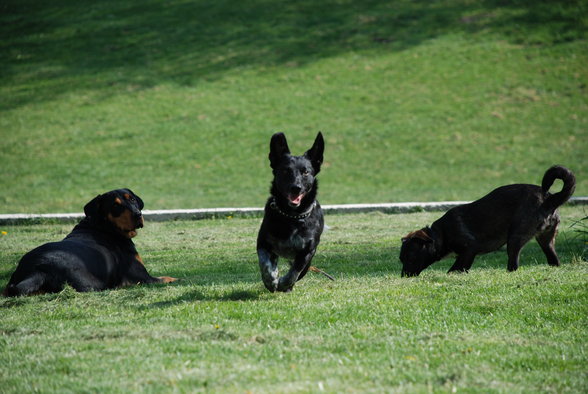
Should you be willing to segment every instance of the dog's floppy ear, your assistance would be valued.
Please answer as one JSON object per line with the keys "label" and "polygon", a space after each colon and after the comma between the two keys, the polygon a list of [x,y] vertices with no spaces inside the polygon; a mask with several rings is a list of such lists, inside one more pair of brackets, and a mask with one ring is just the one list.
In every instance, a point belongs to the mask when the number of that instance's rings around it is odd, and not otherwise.
{"label": "dog's floppy ear", "polygon": [[311,161],[315,174],[315,175],[319,173],[323,160],[324,146],[324,140],[321,132],[319,131],[313,145],[304,155],[307,158]]}
{"label": "dog's floppy ear", "polygon": [[142,199],[136,194],[131,190],[127,188],[128,189],[123,189],[125,190],[133,196],[137,202],[139,207],[139,210],[142,210],[144,207],[144,203]]}
{"label": "dog's floppy ear", "polygon": [[433,240],[427,233],[425,229],[422,229],[415,231],[408,234],[404,237],[401,239],[403,243],[411,239],[416,238],[426,242],[426,243],[433,242]]}
{"label": "dog's floppy ear", "polygon": [[274,169],[276,168],[281,158],[285,155],[290,154],[290,151],[287,143],[286,136],[282,133],[277,133],[272,136],[270,143],[270,149],[269,158],[271,167]]}
{"label": "dog's floppy ear", "polygon": [[88,217],[95,217],[99,214],[100,206],[102,199],[103,195],[97,195],[96,197],[89,202],[84,206],[84,212],[87,218]]}

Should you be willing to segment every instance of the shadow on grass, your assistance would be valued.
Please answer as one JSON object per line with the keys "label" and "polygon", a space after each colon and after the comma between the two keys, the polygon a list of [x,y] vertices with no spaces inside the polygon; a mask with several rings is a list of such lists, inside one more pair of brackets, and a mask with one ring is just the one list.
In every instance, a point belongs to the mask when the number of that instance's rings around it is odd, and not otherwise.
{"label": "shadow on grass", "polygon": [[146,308],[165,308],[179,304],[200,301],[245,301],[258,300],[262,294],[261,291],[241,290],[236,290],[226,294],[214,294],[214,292],[208,294],[198,290],[194,290],[172,300],[162,301],[151,304]]}
{"label": "shadow on grass", "polygon": [[9,94],[0,104],[0,108],[7,109],[33,102],[50,100],[61,94],[82,90],[91,90],[107,96],[116,92],[149,88],[164,83],[192,86],[218,77],[228,71],[250,67],[297,66],[342,53],[369,50],[390,51],[404,50],[441,35],[457,32],[472,34],[498,33],[515,42],[542,44],[580,39],[585,36],[586,26],[581,17],[584,6],[580,0],[489,0],[474,2],[466,0],[422,1],[390,0],[368,0],[359,2],[350,0],[296,1],[255,0],[244,2],[222,0],[213,2],[185,0],[173,1],[152,0],[138,1],[57,1],[5,0],[0,7],[0,83],[10,87]]}
{"label": "shadow on grass", "polygon": [[[399,245],[384,247],[367,243],[363,244],[343,245],[325,243],[320,247],[311,264],[333,276],[336,283],[350,277],[370,277],[384,275],[400,276],[402,264],[399,259]],[[264,292],[256,261],[233,260],[229,258],[217,264],[204,267],[192,266],[172,273],[182,280],[169,285],[174,286],[224,286],[238,283],[248,286],[259,284],[260,292]],[[564,233],[557,238],[556,249],[563,265],[567,264],[583,255],[584,241],[572,234]],[[507,260],[506,248],[504,247],[497,251],[477,256],[471,270],[488,269],[506,270]],[[539,265],[547,265],[546,258],[536,241],[532,239],[523,249],[521,255],[521,267]],[[252,296],[259,296],[258,292],[236,291],[228,295],[210,295],[194,293],[193,298],[197,300],[208,300],[212,298],[219,300],[245,300]],[[453,263],[456,257],[449,257],[430,266],[426,271],[437,271],[446,273]],[[311,277],[315,277],[330,283],[328,279],[319,273],[309,272],[302,282]],[[286,261],[280,260],[280,275],[284,274],[288,269]]]}
{"label": "shadow on grass", "polygon": [[[246,289],[238,289],[226,292],[211,287],[204,291],[197,289],[191,290],[176,299],[151,304],[146,308],[164,308],[183,303],[199,301],[248,301],[261,299],[267,292],[263,287],[257,270],[250,266],[244,268],[241,260],[237,261],[227,261],[215,269],[208,268],[186,272],[173,272],[181,279],[175,283],[146,285],[140,289],[147,292],[150,288],[163,287],[210,287],[240,284],[246,287],[259,284],[258,288],[252,290]],[[388,248],[362,247],[361,251],[344,253],[331,249],[316,256],[313,264],[335,277],[335,284],[350,277],[372,277],[382,275],[392,275],[400,277],[401,264],[398,258],[399,247]],[[563,266],[583,255],[585,251],[585,239],[572,235],[558,237],[556,248]],[[507,257],[505,247],[495,252],[477,256],[470,271],[488,269],[506,270]],[[530,266],[547,265],[545,256],[536,242],[531,240],[522,250],[520,270]],[[4,298],[0,308],[9,308],[25,305],[30,297]],[[434,264],[424,271],[436,271],[445,273],[453,263],[454,258],[448,258]],[[1,288],[2,290],[12,272],[1,272],[0,277]],[[76,292],[72,289],[54,295],[63,298],[71,297]],[[320,274],[309,272],[308,276],[316,275],[327,282],[332,283]],[[281,264],[282,271],[285,272],[285,265]]]}

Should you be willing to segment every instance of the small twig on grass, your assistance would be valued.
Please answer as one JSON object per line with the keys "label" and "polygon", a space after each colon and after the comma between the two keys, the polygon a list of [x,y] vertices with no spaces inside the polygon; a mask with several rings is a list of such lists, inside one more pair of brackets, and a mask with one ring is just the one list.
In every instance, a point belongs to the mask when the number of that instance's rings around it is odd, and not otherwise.
{"label": "small twig on grass", "polygon": [[312,265],[309,269],[314,272],[317,273],[319,273],[325,276],[332,281],[335,281],[334,277],[333,277],[327,273],[313,266]]}

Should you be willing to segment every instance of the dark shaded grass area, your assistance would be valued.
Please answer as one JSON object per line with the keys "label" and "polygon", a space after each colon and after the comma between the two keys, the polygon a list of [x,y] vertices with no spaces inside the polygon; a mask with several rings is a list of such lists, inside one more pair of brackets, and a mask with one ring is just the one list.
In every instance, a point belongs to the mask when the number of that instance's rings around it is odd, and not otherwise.
{"label": "dark shaded grass area", "polygon": [[[135,239],[138,250],[151,273],[156,276],[168,275],[182,279],[171,286],[183,287],[241,284],[245,286],[257,286],[260,282],[255,243],[260,219],[250,219],[226,219],[148,223],[142,234]],[[323,235],[321,244],[313,261],[314,265],[343,281],[350,278],[373,277],[390,275],[400,277],[401,264],[398,258],[402,236],[415,228],[421,227],[441,215],[437,212],[424,213],[392,215],[379,213],[351,215],[332,215],[327,217],[327,223],[332,226]],[[41,244],[62,239],[70,230],[69,225],[56,225],[28,226],[8,226],[8,232],[16,244],[4,245],[2,265],[0,269],[0,283],[6,283],[21,256],[29,250]],[[583,255],[586,239],[572,224],[582,216],[582,207],[566,208],[562,212],[563,222],[555,245],[562,264],[567,264]],[[503,246],[499,251],[477,256],[471,271],[484,270],[495,270],[506,271],[507,255]],[[521,250],[521,268],[547,265],[545,257],[536,241],[532,240]],[[223,294],[218,300],[234,300],[256,298],[255,294],[246,289],[236,289],[229,295]],[[445,273],[455,261],[453,256],[431,265],[423,274],[430,272]],[[205,301],[209,296],[195,292],[189,296]],[[280,260],[281,270],[287,270],[287,260]],[[43,229],[49,230],[50,236],[44,235]],[[308,277],[317,275],[309,272]]]}
{"label": "dark shaded grass area", "polygon": [[586,2],[581,0],[457,1],[350,1],[226,1],[112,1],[90,2],[7,0],[0,7],[0,84],[16,87],[0,104],[0,109],[14,108],[28,103],[52,100],[63,94],[86,89],[100,90],[105,97],[121,91],[149,88],[164,83],[193,86],[204,80],[212,80],[230,70],[251,67],[296,66],[349,51],[371,50],[400,51],[447,33],[457,32],[498,34],[515,43],[544,45],[576,40],[586,37]]}

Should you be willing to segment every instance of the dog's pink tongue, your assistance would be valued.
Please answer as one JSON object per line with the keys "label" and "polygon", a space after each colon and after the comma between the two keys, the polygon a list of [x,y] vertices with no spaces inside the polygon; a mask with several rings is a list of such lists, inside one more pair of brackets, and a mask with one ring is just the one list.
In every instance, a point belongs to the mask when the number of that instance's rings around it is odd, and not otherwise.
{"label": "dog's pink tongue", "polygon": [[289,198],[291,203],[295,205],[299,205],[300,204],[302,199],[304,195],[302,194],[295,196],[290,195]]}

